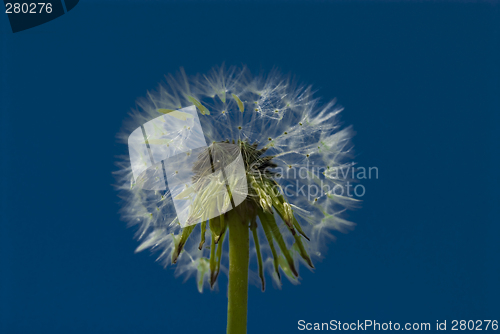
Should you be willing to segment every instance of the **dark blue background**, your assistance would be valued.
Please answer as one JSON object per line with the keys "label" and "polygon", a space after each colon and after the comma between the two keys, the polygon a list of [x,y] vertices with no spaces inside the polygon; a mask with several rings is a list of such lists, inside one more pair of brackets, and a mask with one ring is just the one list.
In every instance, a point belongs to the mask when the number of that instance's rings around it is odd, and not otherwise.
{"label": "dark blue background", "polygon": [[134,229],[127,229],[117,214],[120,205],[112,185],[115,156],[127,151],[114,140],[129,109],[167,74],[184,65],[188,74],[203,73],[218,64],[246,64],[253,71],[268,71],[274,66],[320,88],[320,96],[337,98],[346,109],[342,119],[358,131],[355,140],[360,166],[378,166],[380,179],[367,181],[363,208],[349,216],[359,224],[352,233],[340,235],[314,273],[302,270],[303,283],[297,287],[285,282],[282,291],[269,287],[265,293],[251,285],[249,292],[249,333],[297,333],[297,320],[312,322],[371,320],[399,322],[431,322],[458,319],[500,319],[499,174],[499,5],[490,3],[357,3],[295,2],[179,3],[82,1],[72,12],[38,27],[12,35],[6,15],[1,13],[1,121],[0,329],[1,333],[225,333],[227,278],[220,278],[220,291],[199,294],[192,278],[186,283],[174,277],[172,269],[164,270],[147,251],[135,255]]}

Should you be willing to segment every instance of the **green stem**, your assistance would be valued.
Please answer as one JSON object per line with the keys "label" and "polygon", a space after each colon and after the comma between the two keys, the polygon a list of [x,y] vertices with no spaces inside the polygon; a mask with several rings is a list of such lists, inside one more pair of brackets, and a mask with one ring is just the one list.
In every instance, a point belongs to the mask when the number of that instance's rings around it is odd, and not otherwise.
{"label": "green stem", "polygon": [[228,220],[229,234],[229,271],[228,294],[228,307],[227,330],[227,334],[246,334],[247,320],[248,279],[249,255],[249,228],[247,223],[241,221],[241,218],[237,215]]}

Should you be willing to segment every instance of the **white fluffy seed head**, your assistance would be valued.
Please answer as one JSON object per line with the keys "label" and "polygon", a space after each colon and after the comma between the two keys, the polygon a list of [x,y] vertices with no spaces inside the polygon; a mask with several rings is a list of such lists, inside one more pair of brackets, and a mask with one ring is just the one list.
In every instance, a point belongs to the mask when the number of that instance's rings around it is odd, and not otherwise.
{"label": "white fluffy seed head", "polygon": [[[253,76],[244,68],[214,68],[209,74],[187,78],[183,70],[176,76],[166,76],[166,82],[137,102],[138,108],[132,112],[119,137],[125,144],[131,132],[145,123],[159,116],[159,109],[177,110],[195,104],[207,143],[240,141],[259,144],[259,149],[267,148],[266,155],[275,156],[272,160],[278,167],[273,169],[279,175],[275,179],[289,204],[286,215],[294,214],[309,239],[304,245],[312,258],[319,258],[324,250],[326,239],[333,237],[332,231],[344,231],[355,225],[339,216],[345,209],[355,206],[357,202],[354,198],[331,191],[336,185],[339,190],[349,181],[349,176],[339,171],[351,168],[352,147],[349,141],[353,133],[350,127],[341,128],[337,117],[343,109],[334,102],[324,103],[314,96],[311,87],[299,85],[275,71],[266,76]],[[141,243],[137,251],[149,248],[158,252],[158,258],[165,266],[169,264],[181,233],[170,192],[145,190],[135,185],[128,155],[118,162],[119,169],[116,173],[123,203],[122,218],[137,228],[137,237]],[[201,228],[197,227],[192,232],[176,262],[176,274],[189,276],[195,274],[200,293],[209,280],[210,272],[207,258],[210,252],[211,235],[208,227],[205,233],[206,242],[199,250]],[[261,242],[261,250],[265,268],[279,288],[279,280],[275,272],[269,245]],[[258,283],[255,244],[251,241],[251,281]],[[283,233],[287,245],[293,249],[294,238],[288,233]],[[227,273],[228,259],[223,257],[220,270]],[[283,232],[288,228],[275,214],[279,227]],[[259,241],[265,240],[264,232],[258,228]],[[269,207],[268,199],[264,196],[259,200]],[[292,276],[285,275],[295,284],[299,281]],[[293,255],[297,263],[300,259],[296,251]],[[172,145],[182,145],[173,141]]]}

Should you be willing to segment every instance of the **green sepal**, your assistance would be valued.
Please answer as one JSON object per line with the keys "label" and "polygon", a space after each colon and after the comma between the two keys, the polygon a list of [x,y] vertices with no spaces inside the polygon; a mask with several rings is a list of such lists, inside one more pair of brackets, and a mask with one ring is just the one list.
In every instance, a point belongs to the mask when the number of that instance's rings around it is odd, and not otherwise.
{"label": "green sepal", "polygon": [[225,230],[219,237],[219,243],[215,243],[216,236],[212,233],[211,251],[210,258],[210,285],[212,289],[215,284],[220,271],[220,266],[222,254],[224,237],[225,237]]}
{"label": "green sepal", "polygon": [[[276,196],[279,200],[280,204],[283,203],[281,206],[277,205],[272,205],[276,210],[281,218],[286,223],[285,219],[288,218],[289,222],[293,222],[293,226],[298,226],[297,231],[309,241],[310,240],[301,229],[300,225],[294,216],[290,206],[284,199],[282,195],[278,195],[280,196]],[[308,264],[312,268],[314,268],[311,259],[304,246],[301,239],[301,236],[294,231],[287,222],[287,225],[292,233],[294,238],[300,255]]]}
{"label": "green sepal", "polygon": [[283,220],[291,232],[295,240],[300,255],[308,264],[311,268],[315,268],[314,267],[311,260],[309,255],[305,249],[299,234],[295,233],[295,229],[292,227],[296,227],[297,231],[308,240],[311,241],[305,234],[301,228],[293,213],[289,204],[284,199],[283,195],[279,194],[275,194],[269,184],[268,185],[266,181],[265,186],[267,192],[272,198],[273,202],[273,206],[282,220]]}
{"label": "green sepal", "polygon": [[293,214],[291,210],[286,210],[285,205],[289,205],[284,199],[280,194],[276,194],[271,186],[268,182],[263,182],[263,185],[267,194],[271,197],[272,201],[272,205],[276,210],[281,218],[285,223],[292,234],[295,236],[296,232],[292,223],[293,219]]}
{"label": "green sepal", "polygon": [[295,267],[293,259],[280,232],[275,220],[274,215],[265,212],[259,209],[258,213],[262,226],[267,225],[272,233],[273,238],[275,239],[279,246],[282,253],[287,261],[292,272],[298,277],[298,273]]}
{"label": "green sepal", "polygon": [[210,265],[211,275],[210,284],[212,289],[216,281],[220,270],[220,265],[222,253],[222,242],[224,238],[227,227],[224,214],[223,215],[213,218],[209,220],[209,226],[211,230],[211,244]]}
{"label": "green sepal", "polygon": [[263,263],[262,256],[260,248],[260,244],[258,238],[257,227],[256,216],[251,222],[250,227],[252,231],[254,242],[256,249],[257,256],[258,262],[258,271],[262,286],[262,291],[265,291],[265,280],[263,270]]}
{"label": "green sepal", "polygon": [[314,268],[314,266],[309,255],[304,246],[302,242],[301,237],[300,235],[295,235],[295,241],[294,246],[296,246],[301,256],[307,263],[311,268]]}
{"label": "green sepal", "polygon": [[210,219],[209,220],[209,226],[211,231],[215,236],[215,244],[217,244],[221,236],[225,231],[227,226],[226,225],[224,219],[224,215],[223,215]]}
{"label": "green sepal", "polygon": [[200,249],[198,250],[202,250],[203,246],[205,242],[206,226],[206,221],[202,221],[204,222],[201,222],[201,240],[198,248]]}
{"label": "green sepal", "polygon": [[211,235],[210,254],[210,261],[209,259],[210,265],[210,283],[212,289],[215,282],[214,278],[216,269],[216,254],[215,256],[216,250],[215,236],[213,232]]}
{"label": "green sepal", "polygon": [[293,224],[294,226],[297,230],[303,237],[309,241],[310,241],[310,239],[305,233],[302,229],[300,225],[295,217],[293,217]]}
{"label": "green sepal", "polygon": [[[266,238],[270,247],[273,256],[273,260],[275,271],[277,275],[278,279],[280,279],[278,256],[275,248],[273,239],[273,235],[268,225],[262,222],[262,218],[261,220],[261,224],[264,230]],[[258,210],[258,213],[263,212],[262,210]],[[260,214],[259,217],[260,219]]]}
{"label": "green sepal", "polygon": [[297,281],[297,274],[293,272],[292,268],[290,267],[288,262],[281,254],[279,257],[279,263],[282,269],[286,276],[295,281]]}
{"label": "green sepal", "polygon": [[226,234],[225,230],[220,237],[219,243],[217,244],[216,259],[216,265],[215,272],[211,278],[211,286],[213,287],[216,281],[220,271],[221,258],[222,256],[223,244],[224,238]]}
{"label": "green sepal", "polygon": [[187,240],[194,229],[196,225],[189,225],[182,230],[182,233],[180,238],[176,246],[172,256],[172,264],[175,264]]}
{"label": "green sepal", "polygon": [[[285,212],[284,203],[287,203],[289,205],[284,198],[285,197],[281,194],[274,194],[271,187],[271,189],[270,193],[273,198],[273,203],[276,203],[274,199],[275,199],[281,204],[279,205],[273,205],[282,219],[288,224],[286,225],[290,227],[290,226],[285,219]],[[309,241],[310,241],[309,237],[305,234],[297,220],[293,214],[293,211],[288,214],[289,215],[291,219],[291,223],[296,230],[305,238]],[[278,184],[275,181],[276,185]],[[294,234],[294,232],[291,233]],[[291,207],[290,210],[291,212]]]}

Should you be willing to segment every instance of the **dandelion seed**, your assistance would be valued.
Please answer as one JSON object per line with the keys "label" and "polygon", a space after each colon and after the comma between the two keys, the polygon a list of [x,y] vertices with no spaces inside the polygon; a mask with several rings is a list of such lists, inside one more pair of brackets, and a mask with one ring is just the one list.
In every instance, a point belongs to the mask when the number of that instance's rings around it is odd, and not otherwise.
{"label": "dandelion seed", "polygon": [[233,94],[232,95],[233,99],[237,102],[238,107],[241,112],[244,112],[244,105],[242,101],[241,101],[237,95]]}

